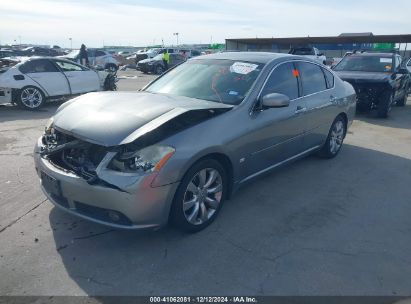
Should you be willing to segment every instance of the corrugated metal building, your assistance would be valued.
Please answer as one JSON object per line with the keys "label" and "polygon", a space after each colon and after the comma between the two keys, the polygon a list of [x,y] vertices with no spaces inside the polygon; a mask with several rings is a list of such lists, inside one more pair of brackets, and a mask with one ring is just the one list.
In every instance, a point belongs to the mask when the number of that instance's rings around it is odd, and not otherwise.
{"label": "corrugated metal building", "polygon": [[[252,38],[226,39],[226,50],[249,51],[262,51],[287,53],[291,47],[302,46],[312,46],[317,48],[323,52],[328,58],[337,57],[342,57],[347,51],[360,50],[386,50],[397,47],[402,49],[401,53],[405,58],[410,58],[410,51],[407,44],[411,42],[411,34],[395,35],[374,35],[371,33],[346,33],[338,36],[320,37],[305,37],[283,38]],[[404,51],[404,45],[408,49]]]}

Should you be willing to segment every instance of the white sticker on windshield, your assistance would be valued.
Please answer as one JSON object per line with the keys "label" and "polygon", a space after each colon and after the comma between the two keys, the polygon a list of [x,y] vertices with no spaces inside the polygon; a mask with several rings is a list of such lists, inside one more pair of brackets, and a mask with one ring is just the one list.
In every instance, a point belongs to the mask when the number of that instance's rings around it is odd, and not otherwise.
{"label": "white sticker on windshield", "polygon": [[235,62],[234,64],[230,66],[230,72],[233,72],[239,74],[248,74],[253,71],[257,69],[258,65],[256,64],[247,63],[241,62]]}
{"label": "white sticker on windshield", "polygon": [[392,58],[380,58],[380,63],[392,63]]}

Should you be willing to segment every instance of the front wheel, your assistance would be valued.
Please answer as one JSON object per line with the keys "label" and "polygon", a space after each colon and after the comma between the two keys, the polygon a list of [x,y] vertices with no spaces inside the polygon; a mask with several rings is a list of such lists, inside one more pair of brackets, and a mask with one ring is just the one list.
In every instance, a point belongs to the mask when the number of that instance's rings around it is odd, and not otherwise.
{"label": "front wheel", "polygon": [[158,75],[160,75],[164,72],[164,68],[160,65],[158,65],[155,69],[155,73]]}
{"label": "front wheel", "polygon": [[381,118],[387,118],[389,113],[391,110],[394,99],[394,93],[390,92],[387,92],[382,95],[379,103],[377,109],[377,116]]}
{"label": "front wheel", "polygon": [[45,101],[45,96],[43,92],[39,89],[37,87],[31,86],[27,86],[20,90],[17,97],[17,102],[20,107],[25,109],[32,110],[36,110],[42,107]]}
{"label": "front wheel", "polygon": [[222,206],[227,189],[227,176],[223,166],[217,161],[212,159],[208,159],[197,163],[188,170],[176,192],[170,215],[171,223],[181,230],[189,232],[197,232],[205,228],[214,221]]}
{"label": "front wheel", "polygon": [[334,121],[331,127],[326,141],[324,145],[319,152],[319,156],[326,158],[334,158],[339,152],[342,146],[346,133],[346,124],[345,120],[342,116],[338,116]]}

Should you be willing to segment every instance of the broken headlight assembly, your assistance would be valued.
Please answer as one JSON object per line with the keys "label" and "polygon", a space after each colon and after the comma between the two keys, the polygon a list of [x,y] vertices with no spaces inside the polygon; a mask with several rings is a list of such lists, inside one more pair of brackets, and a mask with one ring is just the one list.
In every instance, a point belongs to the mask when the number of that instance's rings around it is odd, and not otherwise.
{"label": "broken headlight assembly", "polygon": [[128,173],[144,173],[156,171],[159,171],[173,154],[174,154],[175,150],[173,147],[165,146],[154,145],[142,149],[137,151],[124,151],[120,152],[113,158],[108,167],[110,169],[117,171]]}

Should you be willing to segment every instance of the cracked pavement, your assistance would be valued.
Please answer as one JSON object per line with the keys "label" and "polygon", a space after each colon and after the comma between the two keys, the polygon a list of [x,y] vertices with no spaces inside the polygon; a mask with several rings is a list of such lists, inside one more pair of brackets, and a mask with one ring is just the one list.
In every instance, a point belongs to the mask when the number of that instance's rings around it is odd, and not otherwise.
{"label": "cracked pavement", "polygon": [[[411,295],[411,289],[411,103],[410,99],[406,108],[394,108],[391,117],[385,121],[368,115],[359,115],[351,128],[340,155],[334,160],[322,160],[315,157],[309,157],[255,180],[244,187],[226,203],[217,220],[204,231],[197,234],[184,234],[170,228],[154,231],[139,232],[115,230],[79,219],[54,208],[41,192],[32,159],[32,149],[46,122],[58,106],[52,103],[39,112],[22,111],[12,107],[0,107],[0,229],[0,295],[199,295]],[[136,90],[154,77],[126,70],[119,84],[119,90]]]}

